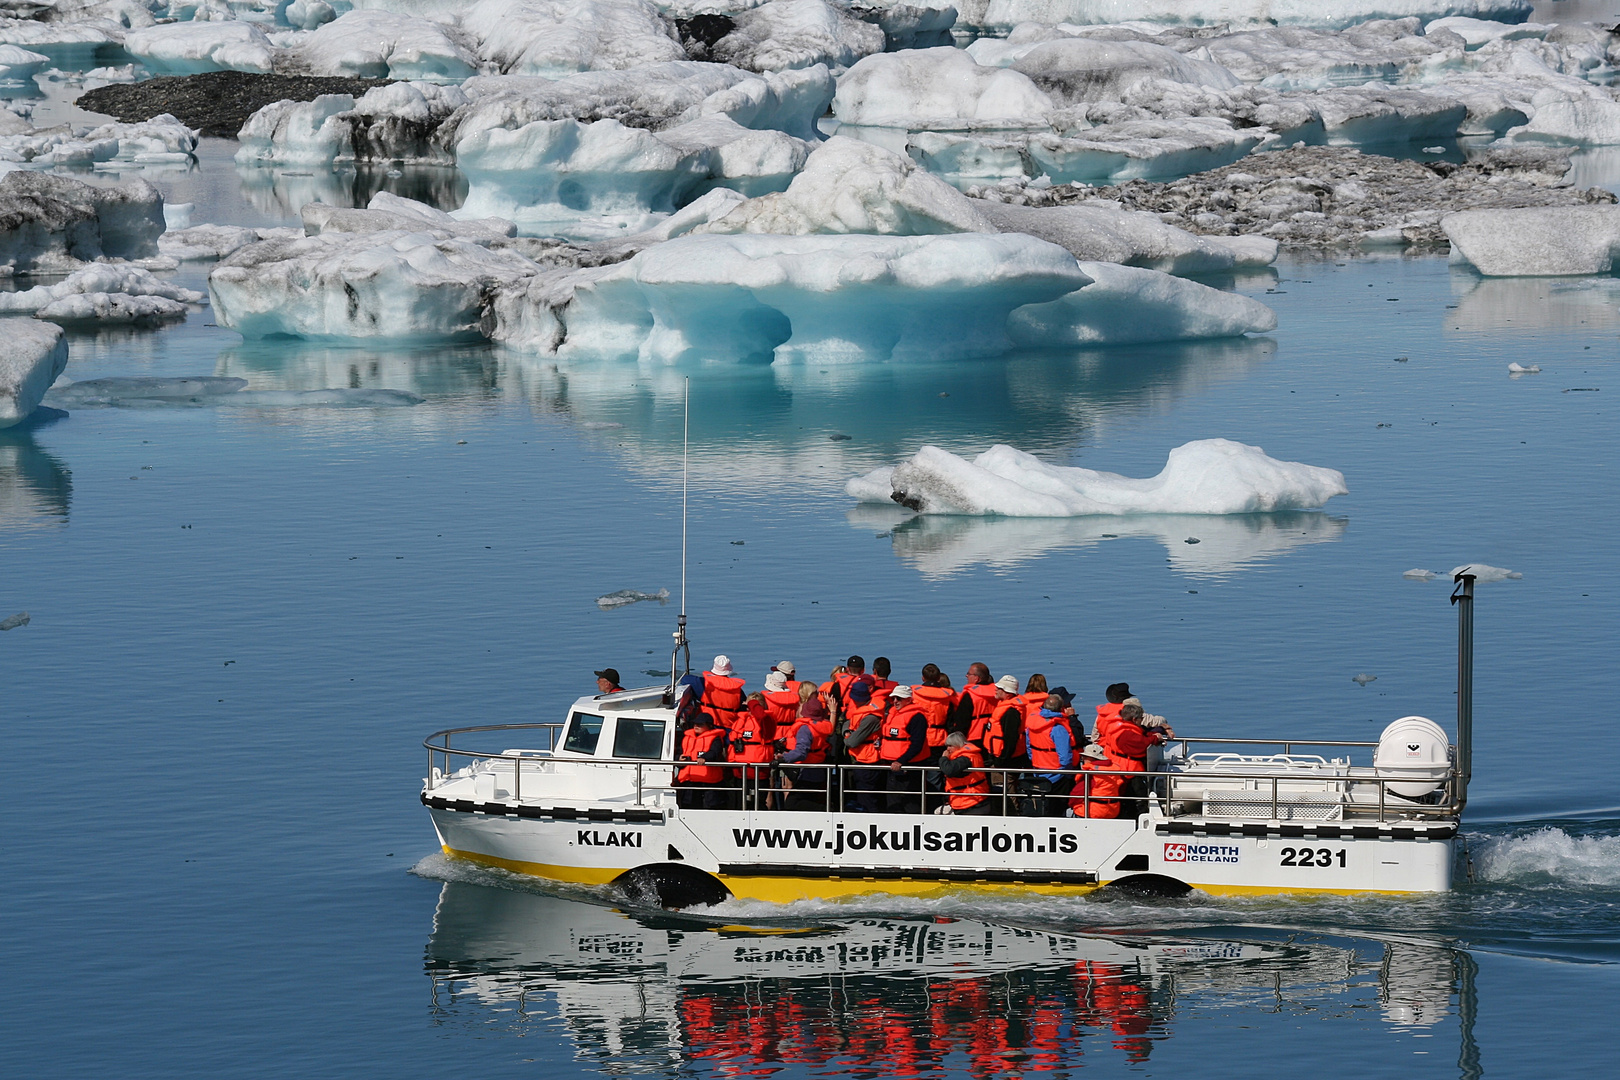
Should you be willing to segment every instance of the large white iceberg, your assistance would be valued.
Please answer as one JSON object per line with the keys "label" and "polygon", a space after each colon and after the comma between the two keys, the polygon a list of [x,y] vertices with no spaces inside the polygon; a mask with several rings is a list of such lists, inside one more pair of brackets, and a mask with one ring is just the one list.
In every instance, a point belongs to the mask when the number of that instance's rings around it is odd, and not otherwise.
{"label": "large white iceberg", "polygon": [[500,286],[512,286],[539,270],[533,262],[515,252],[490,250],[471,241],[425,230],[412,232],[330,233],[292,239],[272,239],[240,249],[219,263],[209,275],[209,290],[218,323],[249,337],[284,335],[315,338],[474,338],[489,334],[491,297]]}
{"label": "large white iceberg", "polygon": [[1454,261],[1469,263],[1484,276],[1550,276],[1604,274],[1614,271],[1620,251],[1620,205],[1598,205],[1512,209],[1467,210],[1447,215],[1439,221],[1452,246]]}
{"label": "large white iceberg", "polygon": [[1068,253],[1056,246],[1022,235],[961,234],[912,237],[853,235],[832,236],[688,235],[652,247],[616,266],[534,278],[525,288],[506,291],[497,301],[495,338],[528,351],[673,363],[691,359],[732,362],[843,362],[893,359],[948,359],[1005,352],[1008,315],[1021,306],[1055,299],[1091,282]]}
{"label": "large white iceberg", "polygon": [[460,81],[477,74],[477,58],[456,42],[441,23],[382,11],[351,11],[314,31],[291,49],[286,68],[301,68],[317,75],[374,77],[407,80]]}
{"label": "large white iceberg", "polygon": [[30,320],[10,319],[0,324],[0,421],[0,428],[11,427],[27,418],[39,404],[46,391],[65,369],[68,359],[67,343],[60,327]]}
{"label": "large white iceberg", "polygon": [[506,74],[554,77],[581,71],[625,69],[687,58],[655,5],[641,0],[475,0],[461,15],[460,26],[474,41],[481,56]]}
{"label": "large white iceberg", "polygon": [[714,60],[761,72],[808,67],[818,63],[842,69],[869,55],[884,51],[885,33],[877,26],[854,18],[825,0],[769,0],[761,5],[733,14],[734,29],[714,44],[711,55]]}
{"label": "large white iceberg", "polygon": [[1530,0],[1202,0],[1194,5],[1184,0],[989,0],[981,15],[971,15],[972,4],[965,6],[964,22],[1003,34],[1020,23],[1069,24],[1113,24],[1134,21],[1196,26],[1275,24],[1341,28],[1375,19],[1397,19],[1414,16],[1426,21],[1457,15],[1490,20],[1522,23],[1532,11]]}
{"label": "large white iceberg", "polygon": [[274,48],[261,30],[252,23],[206,21],[153,26],[130,32],[124,39],[124,49],[153,71],[162,74],[192,74],[222,70],[233,70],[255,73],[268,73],[274,69]]}
{"label": "large white iceberg", "polygon": [[1168,224],[1155,214],[1098,204],[1035,207],[976,200],[969,205],[1003,231],[1024,232],[1063,246],[1080,260],[1101,261],[1148,268],[1179,275],[1198,275],[1266,265],[1276,261],[1278,242],[1262,236],[1201,236]]}
{"label": "large white iceberg", "polygon": [[445,165],[455,164],[453,154],[436,138],[439,127],[469,100],[459,87],[418,80],[375,87],[357,99],[347,94],[319,95],[311,101],[284,100],[267,105],[253,114],[239,131],[238,165],[323,166],[361,161]]}
{"label": "large white iceberg", "polygon": [[864,58],[839,79],[832,109],[841,124],[914,130],[1035,129],[1047,127],[1055,103],[1025,74],[1001,68],[981,66],[964,51],[944,47],[880,54]]}
{"label": "large white iceberg", "polygon": [[1242,514],[1317,508],[1334,496],[1349,493],[1342,472],[1268,457],[1261,448],[1223,439],[1189,441],[1171,451],[1165,467],[1157,476],[1141,479],[1076,467],[1055,466],[1007,445],[996,445],[970,462],[936,446],[926,446],[897,466],[882,468],[847,482],[846,493],[865,503],[897,502],[923,514],[997,515],[1012,517],[1067,517],[1145,514]]}

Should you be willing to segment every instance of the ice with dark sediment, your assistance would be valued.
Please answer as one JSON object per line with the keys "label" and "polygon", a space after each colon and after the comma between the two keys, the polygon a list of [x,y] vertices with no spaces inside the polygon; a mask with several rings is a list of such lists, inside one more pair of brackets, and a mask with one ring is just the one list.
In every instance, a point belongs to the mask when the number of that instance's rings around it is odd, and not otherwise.
{"label": "ice with dark sediment", "polygon": [[1010,446],[996,445],[970,462],[936,446],[926,446],[897,466],[882,468],[847,482],[846,493],[864,503],[894,502],[924,514],[996,515],[1011,517],[1072,517],[1141,514],[1240,514],[1317,508],[1334,496],[1348,493],[1344,475],[1336,470],[1270,458],[1262,449],[1223,439],[1190,442],[1171,450],[1165,469],[1153,478],[1137,479],[1089,469],[1051,465]]}
{"label": "ice with dark sediment", "polygon": [[158,256],[157,239],[165,229],[161,196],[150,183],[138,179],[111,186],[90,185],[72,178],[19,168],[0,176],[0,267],[12,274],[66,272],[80,268],[84,263],[104,258],[144,259]]}
{"label": "ice with dark sediment", "polygon": [[668,588],[662,588],[652,593],[628,589],[621,590],[598,597],[595,602],[601,609],[608,610],[644,601],[655,601],[661,604],[667,603],[670,595]]}

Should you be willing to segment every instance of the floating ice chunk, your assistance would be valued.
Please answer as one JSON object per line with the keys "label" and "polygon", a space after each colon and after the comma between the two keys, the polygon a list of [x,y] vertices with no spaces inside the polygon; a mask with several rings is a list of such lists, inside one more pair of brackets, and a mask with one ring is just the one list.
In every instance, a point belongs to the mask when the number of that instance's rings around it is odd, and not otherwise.
{"label": "floating ice chunk", "polygon": [[893,481],[895,466],[885,466],[851,479],[845,485],[845,493],[863,504],[891,504],[894,491]]}
{"label": "floating ice chunk", "polygon": [[1024,235],[960,234],[911,237],[856,235],[688,235],[652,247],[618,265],[536,278],[521,289],[507,290],[496,300],[496,339],[525,350],[672,363],[688,359],[737,362],[761,360],[834,362],[916,358],[933,360],[999,354],[1008,349],[1007,316],[1022,305],[1052,300],[1091,282],[1064,249]]}
{"label": "floating ice chunk", "polygon": [[184,320],[189,312],[185,304],[164,297],[147,295],[134,296],[120,293],[91,292],[70,294],[54,300],[35,311],[36,318],[62,324],[130,324],[147,325]]}
{"label": "floating ice chunk", "polygon": [[356,101],[350,94],[318,95],[310,102],[281,101],[261,108],[253,114],[239,132],[240,147],[235,156],[236,163],[244,165],[296,165],[325,166],[341,158],[353,158],[351,115]]}
{"label": "floating ice chunk", "polygon": [[290,238],[303,235],[303,229],[258,228],[204,224],[168,231],[158,240],[158,250],[161,255],[184,262],[223,258],[250,244],[273,238]]}
{"label": "floating ice chunk", "polygon": [[1620,244],[1620,206],[1599,205],[1510,209],[1466,210],[1444,216],[1439,223],[1453,246],[1453,260],[1469,262],[1484,276],[1544,276],[1606,274],[1612,271]]}
{"label": "floating ice chunk", "polygon": [[833,103],[834,113],[842,124],[922,130],[1026,129],[1047,127],[1055,102],[1026,75],[1005,69],[979,66],[966,52],[948,47],[878,54],[861,60],[839,79]]}
{"label": "floating ice chunk", "polygon": [[1091,344],[1126,344],[1231,337],[1274,330],[1277,323],[1275,311],[1256,300],[1149,269],[1082,260],[1080,269],[1093,283],[1054,301],[1020,308],[1009,320],[1008,333],[1017,344],[1039,347]]}
{"label": "floating ice chunk", "polygon": [[1539,94],[1532,100],[1533,114],[1527,124],[1509,129],[1505,136],[1508,140],[1566,142],[1595,146],[1620,145],[1620,101],[1600,94],[1590,94],[1578,97],[1554,96],[1555,92],[1549,94]]}
{"label": "floating ice chunk", "polygon": [[1277,24],[1341,29],[1373,19],[1396,19],[1414,16],[1426,21],[1456,15],[1510,22],[1526,20],[1532,9],[1529,0],[1207,0],[1191,7],[1183,0],[990,0],[976,25],[993,33],[1005,33],[1020,23],[1067,24],[1110,24],[1131,21],[1193,26]]}
{"label": "floating ice chunk", "polygon": [[1361,673],[1352,677],[1351,681],[1355,682],[1360,686],[1364,687],[1371,682],[1377,680],[1378,676],[1365,673]]}
{"label": "floating ice chunk", "polygon": [[903,0],[873,0],[850,9],[850,14],[876,25],[883,31],[885,38],[884,52],[952,45],[951,31],[958,18],[958,8],[946,0],[920,0],[916,4]]}
{"label": "floating ice chunk", "polygon": [[29,613],[25,611],[9,616],[0,621],[0,632],[5,632],[28,625],[32,621]]}
{"label": "floating ice chunk", "polygon": [[13,44],[0,44],[0,83],[18,84],[31,82],[35,74],[51,63],[51,58],[43,54],[19,47]]}
{"label": "floating ice chunk", "polygon": [[430,232],[391,231],[374,233],[329,233],[301,238],[269,240],[243,248],[220,262],[208,277],[217,322],[250,338],[281,334],[303,337],[400,338],[478,337],[488,333],[490,296],[498,286],[515,286],[538,271],[536,264],[513,251],[494,251],[460,238],[435,238]]}
{"label": "floating ice chunk", "polygon": [[582,71],[627,69],[686,58],[656,6],[643,0],[477,0],[461,14],[460,27],[472,37],[481,57],[494,63],[503,74],[555,77]]}
{"label": "floating ice chunk", "polygon": [[0,428],[11,427],[28,417],[40,403],[46,392],[65,369],[68,361],[68,348],[62,330],[55,325],[12,319],[4,323],[4,333],[0,335]]}
{"label": "floating ice chunk", "polygon": [[1503,568],[1491,566],[1487,564],[1467,564],[1453,568],[1446,576],[1447,580],[1454,581],[1457,575],[1466,571],[1476,577],[1477,583],[1491,583],[1509,580],[1519,580],[1523,578],[1522,573]]}
{"label": "floating ice chunk", "polygon": [[320,95],[312,101],[280,101],[257,110],[241,128],[236,163],[246,165],[296,165],[319,166],[358,160],[408,164],[454,164],[453,154],[433,138],[441,124],[469,101],[459,87],[418,81],[394,83],[374,88],[357,99],[348,94]]}
{"label": "floating ice chunk", "polygon": [[735,28],[712,46],[710,59],[761,72],[808,67],[820,63],[832,68],[845,68],[863,57],[884,51],[885,35],[881,28],[855,18],[823,0],[770,0],[732,15]]}
{"label": "floating ice chunk", "polygon": [[350,11],[319,27],[291,50],[289,66],[297,66],[317,75],[374,77],[404,80],[460,81],[477,74],[477,58],[455,42],[440,23],[386,11]]}
{"label": "floating ice chunk", "polygon": [[654,593],[650,593],[627,589],[618,591],[598,597],[595,601],[600,608],[607,610],[643,601],[656,601],[662,604],[667,603],[670,595],[668,588],[662,588]]}
{"label": "floating ice chunk", "polygon": [[[1155,478],[1137,479],[1081,468],[1053,466],[1009,446],[997,445],[969,462],[937,447],[927,445],[889,472],[890,499],[925,514],[1002,515],[1012,517],[1061,517],[1138,514],[1241,514],[1318,507],[1329,498],[1349,492],[1342,474],[1334,470],[1272,459],[1259,448],[1221,439],[1190,442],[1171,450],[1166,467]],[[873,502],[882,485],[878,471],[845,485],[847,494]]]}
{"label": "floating ice chunk", "polygon": [[975,200],[974,209],[1004,231],[1024,232],[1063,246],[1081,260],[1103,261],[1154,269],[1178,275],[1193,275],[1270,264],[1277,258],[1278,242],[1261,236],[1224,237],[1196,235],[1166,223],[1157,214],[1092,205],[1033,207]]}
{"label": "floating ice chunk", "polygon": [[[172,232],[188,229],[191,225],[191,215],[194,209],[194,203],[166,203],[163,207],[163,213],[165,225],[165,236]],[[160,253],[162,247],[160,237]]]}
{"label": "floating ice chunk", "polygon": [[740,232],[800,235],[815,233],[864,233],[899,235],[997,231],[996,225],[966,197],[910,159],[869,143],[836,135],[810,153],[802,169],[784,191],[750,200],[699,231],[734,233]]}
{"label": "floating ice chunk", "polygon": [[367,233],[387,231],[426,231],[465,239],[484,244],[516,235],[516,227],[512,222],[497,218],[459,220],[436,208],[386,192],[377,192],[365,209],[339,208],[313,202],[305,206],[301,214],[306,234],[313,235],[332,232],[351,233]]}
{"label": "floating ice chunk", "polygon": [[1045,134],[1029,138],[1026,149],[1031,160],[1052,183],[1118,183],[1130,180],[1186,175],[1229,165],[1275,137],[1266,128],[1238,128],[1224,118],[1195,116],[1156,120],[1144,120],[1098,125],[1073,136]]}
{"label": "floating ice chunk", "polygon": [[1420,568],[1416,568],[1405,571],[1402,576],[1407,579],[1421,581],[1431,581],[1440,576],[1439,572]]}
{"label": "floating ice chunk", "polygon": [[146,258],[158,255],[156,240],[163,233],[162,198],[154,187],[142,179],[110,187],[96,187],[68,178],[31,170],[16,170],[0,176],[0,219],[6,223],[0,230],[0,267],[8,266],[14,271],[66,271],[100,257]]}
{"label": "floating ice chunk", "polygon": [[1508,366],[1509,374],[1515,377],[1527,374],[1533,374],[1542,372],[1539,365],[1533,365],[1525,366],[1515,362],[1511,362]]}
{"label": "floating ice chunk", "polygon": [[[96,263],[75,271],[61,282],[10,293],[0,293],[0,313],[40,312],[64,298],[89,294],[122,294],[132,297],[154,297],[178,304],[183,318],[183,305],[202,303],[203,294],[175,285],[133,265]],[[82,311],[82,307],[69,306],[58,310],[65,312]],[[158,305],[150,310],[154,312],[172,310]],[[93,303],[105,305],[111,301],[104,299]]]}
{"label": "floating ice chunk", "polygon": [[1536,23],[1512,23],[1460,16],[1450,16],[1432,20],[1425,27],[1425,34],[1432,35],[1440,31],[1448,31],[1462,37],[1470,49],[1495,41],[1545,38],[1552,26]]}
{"label": "floating ice chunk", "polygon": [[1124,101],[1132,90],[1152,81],[1165,81],[1221,90],[1238,87],[1241,82],[1229,71],[1215,62],[1193,58],[1161,45],[1143,41],[1102,40],[1091,38],[1066,38],[1038,44],[1011,64],[1012,70],[1023,73],[1060,105],[1070,105],[1102,101]]}
{"label": "floating ice chunk", "polygon": [[204,376],[192,377],[134,377],[111,377],[66,383],[52,388],[48,394],[53,405],[65,408],[107,407],[127,402],[173,400],[177,401],[235,393],[247,385],[246,379]]}
{"label": "floating ice chunk", "polygon": [[208,400],[203,403],[234,407],[286,407],[355,408],[410,407],[423,403],[424,398],[408,391],[382,388],[357,388],[342,387],[300,391],[282,390],[246,390]]}
{"label": "floating ice chunk", "polygon": [[154,72],[162,74],[194,74],[211,71],[232,70],[255,73],[270,73],[274,66],[274,49],[262,31],[252,23],[206,21],[154,26],[132,31],[124,39],[124,49]]}
{"label": "floating ice chunk", "polygon": [[1307,99],[1309,106],[1320,116],[1327,143],[1337,145],[1371,145],[1418,141],[1455,136],[1469,113],[1466,104],[1448,96],[1412,89],[1369,84],[1361,87],[1340,87],[1315,92]]}

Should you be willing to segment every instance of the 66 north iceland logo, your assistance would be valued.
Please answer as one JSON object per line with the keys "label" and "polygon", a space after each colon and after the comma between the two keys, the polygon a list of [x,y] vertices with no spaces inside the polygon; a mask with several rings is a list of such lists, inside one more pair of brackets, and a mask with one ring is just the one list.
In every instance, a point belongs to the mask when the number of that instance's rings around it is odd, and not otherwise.
{"label": "66 north iceland logo", "polygon": [[1194,843],[1164,843],[1162,859],[1167,863],[1212,863],[1235,864],[1239,862],[1239,848],[1234,845]]}

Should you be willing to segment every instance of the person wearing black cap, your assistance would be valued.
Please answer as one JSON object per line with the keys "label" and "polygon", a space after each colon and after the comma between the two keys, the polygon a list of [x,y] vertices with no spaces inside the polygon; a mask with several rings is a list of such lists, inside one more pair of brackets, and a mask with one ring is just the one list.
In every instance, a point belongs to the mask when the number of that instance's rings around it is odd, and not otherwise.
{"label": "person wearing black cap", "polygon": [[616,668],[609,668],[595,671],[600,695],[622,692],[624,688],[620,684],[620,678]]}

